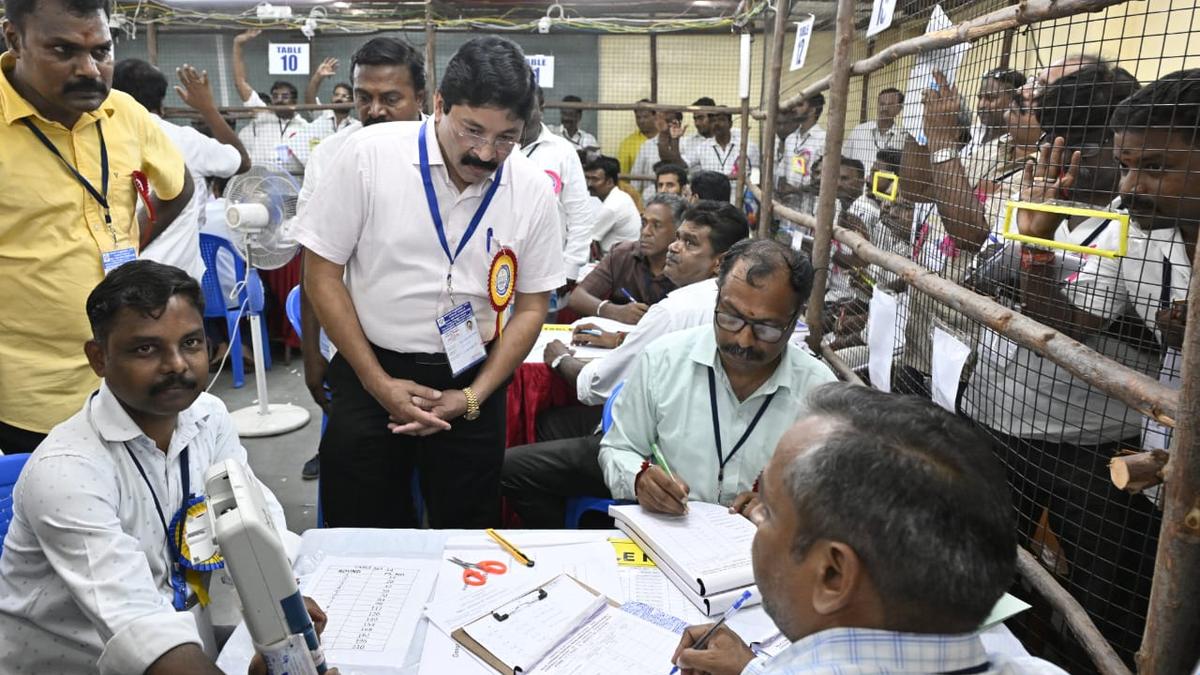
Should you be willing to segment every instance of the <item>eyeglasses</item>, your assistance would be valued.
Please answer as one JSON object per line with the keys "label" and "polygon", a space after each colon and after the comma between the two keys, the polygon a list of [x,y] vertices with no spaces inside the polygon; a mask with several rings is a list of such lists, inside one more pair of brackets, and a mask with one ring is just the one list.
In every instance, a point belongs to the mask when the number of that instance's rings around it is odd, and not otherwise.
{"label": "eyeglasses", "polygon": [[[788,328],[768,323],[746,319],[740,316],[717,310],[713,313],[716,325],[723,330],[733,333],[739,332],[747,325],[751,326],[754,337],[761,342],[772,343],[777,343],[787,334]],[[787,322],[788,327],[795,324],[795,316]]]}
{"label": "eyeglasses", "polygon": [[502,136],[492,140],[464,129],[459,129],[457,121],[449,117],[451,131],[471,149],[478,148],[490,144],[497,155],[507,155],[511,153],[518,143],[518,139]]}

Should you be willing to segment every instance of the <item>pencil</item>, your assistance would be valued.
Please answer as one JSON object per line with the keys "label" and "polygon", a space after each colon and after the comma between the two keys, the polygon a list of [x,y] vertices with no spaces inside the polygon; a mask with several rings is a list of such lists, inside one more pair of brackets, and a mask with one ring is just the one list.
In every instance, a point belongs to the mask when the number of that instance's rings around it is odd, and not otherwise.
{"label": "pencil", "polygon": [[518,562],[528,567],[533,567],[535,562],[527,556],[500,535],[492,528],[485,529],[486,534],[494,540]]}
{"label": "pencil", "polygon": [[[669,478],[674,479],[674,475],[658,447],[656,443],[652,443],[651,448],[656,464],[662,468]],[[685,512],[689,511],[688,510],[687,498],[681,500]]]}

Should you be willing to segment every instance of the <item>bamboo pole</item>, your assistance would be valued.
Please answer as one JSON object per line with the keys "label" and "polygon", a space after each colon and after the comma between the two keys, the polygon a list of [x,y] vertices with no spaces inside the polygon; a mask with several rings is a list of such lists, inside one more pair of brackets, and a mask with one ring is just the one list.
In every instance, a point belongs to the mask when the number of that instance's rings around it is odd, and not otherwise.
{"label": "bamboo pole", "polygon": [[433,102],[436,89],[436,29],[432,9],[432,0],[427,0],[425,7],[425,44],[426,94],[425,109],[427,114],[433,115]]}
{"label": "bamboo pole", "polygon": [[1153,450],[1114,457],[1109,463],[1110,479],[1115,487],[1132,494],[1137,494],[1150,487],[1161,484],[1163,480],[1164,470],[1168,463],[1169,453],[1161,449]]}
{"label": "bamboo pole", "polygon": [[159,62],[158,28],[157,24],[152,23],[147,26],[147,48],[148,62],[157,68]]}
{"label": "bamboo pole", "polygon": [[1017,567],[1019,572],[1054,609],[1065,617],[1068,626],[1095,664],[1098,671],[1104,675],[1129,675],[1129,670],[1097,628],[1085,610],[1029,552],[1022,548],[1017,548]]}
{"label": "bamboo pole", "polygon": [[[1112,6],[1123,4],[1128,0],[1025,0],[939,31],[929,33],[895,43],[879,53],[855,62],[851,69],[851,75],[861,75],[877,71],[906,56],[922,53],[971,41],[1006,30],[1051,19],[1099,11]],[[828,89],[832,81],[832,76],[826,76],[809,85],[779,106],[786,108],[796,105],[813,94]],[[763,119],[767,113],[760,110],[755,113],[756,119]]]}
{"label": "bamboo pole", "polygon": [[766,115],[762,128],[763,145],[761,152],[760,180],[764,192],[760,199],[760,208],[757,234],[760,239],[770,237],[773,215],[774,171],[776,160],[775,128],[778,115],[780,83],[785,37],[790,4],[790,0],[776,0],[776,11],[771,43],[771,64],[763,92],[766,103]]}
{"label": "bamboo pole", "polygon": [[[1139,672],[1154,675],[1192,672],[1200,658],[1200,585],[1195,574],[1200,567],[1200,300],[1200,275],[1192,274],[1189,286],[1189,298],[1182,352],[1180,400],[1169,463],[1166,468],[1162,526],[1158,544],[1152,590],[1142,646],[1136,657]],[[1200,262],[1200,248],[1193,259],[1193,270]]]}
{"label": "bamboo pole", "polygon": [[719,113],[740,114],[741,110],[740,106],[713,106],[670,104],[662,104],[650,102],[619,103],[545,101],[544,108],[550,109],[569,109],[603,111],[623,111],[644,109],[654,111],[678,111],[682,113]]}
{"label": "bamboo pole", "polygon": [[862,380],[846,362],[827,344],[820,344],[820,355],[830,366],[838,376],[842,380],[853,384],[866,386]]}
{"label": "bamboo pole", "polygon": [[812,259],[815,275],[806,315],[809,331],[807,342],[814,353],[818,353],[822,344],[824,300],[832,261],[833,222],[836,214],[836,200],[839,186],[842,148],[845,132],[849,83],[850,50],[854,37],[854,0],[838,0],[832,67],[833,73],[825,147],[822,162],[822,173],[816,212],[817,227],[814,233]]}
{"label": "bamboo pole", "polygon": [[657,46],[657,36],[652,31],[649,35],[650,78],[650,100],[657,103],[658,101],[658,69]]}
{"label": "bamboo pole", "polygon": [[[835,225],[834,238],[851,248],[855,255],[870,264],[876,264],[900,276],[909,286],[925,293],[942,303],[1049,359],[1108,395],[1119,399],[1143,413],[1169,426],[1174,426],[1179,404],[1179,393],[1165,386],[1158,381],[1101,355],[1088,347],[1028,317],[1003,306],[988,298],[943,278],[905,257],[881,250],[857,233]],[[775,209],[781,217],[806,225],[815,222],[811,217],[776,203]],[[751,183],[751,190],[757,197],[764,193]]]}

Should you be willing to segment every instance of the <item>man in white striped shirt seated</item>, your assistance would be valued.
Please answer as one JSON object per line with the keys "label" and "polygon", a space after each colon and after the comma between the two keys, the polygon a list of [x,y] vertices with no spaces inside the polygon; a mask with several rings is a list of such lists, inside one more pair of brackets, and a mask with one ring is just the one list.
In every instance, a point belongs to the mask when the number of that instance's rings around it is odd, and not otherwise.
{"label": "man in white striped shirt seated", "polygon": [[[203,391],[209,369],[203,321],[203,298],[198,282],[181,269],[140,259],[113,270],[89,295],[86,306],[94,337],[83,346],[92,368],[103,380],[78,413],[54,428],[30,457],[13,492],[13,517],[0,559],[0,666],[4,673],[62,673],[219,675],[208,600],[209,572],[224,565],[211,546],[202,554],[203,537],[189,536],[192,522],[206,522],[205,476],[210,467],[230,459],[245,465],[248,458],[223,402]],[[286,530],[283,510],[270,490],[259,483],[271,521],[282,539],[296,545],[298,538]],[[312,604],[309,610],[320,625],[326,617]]]}
{"label": "man in white striped shirt seated", "polygon": [[1004,472],[992,454],[989,440],[968,423],[924,399],[885,393],[845,383],[831,383],[812,391],[806,413],[782,438],[759,483],[760,504],[748,514],[758,527],[752,547],[755,578],[766,611],[789,644],[772,657],[756,656],[728,627],[721,626],[700,650],[692,647],[712,626],[688,627],[672,660],[687,674],[701,672],[742,675],[975,673],[986,674],[1063,673],[1056,667],[1022,653],[991,653],[977,631],[1012,582],[1016,563],[1015,525]]}

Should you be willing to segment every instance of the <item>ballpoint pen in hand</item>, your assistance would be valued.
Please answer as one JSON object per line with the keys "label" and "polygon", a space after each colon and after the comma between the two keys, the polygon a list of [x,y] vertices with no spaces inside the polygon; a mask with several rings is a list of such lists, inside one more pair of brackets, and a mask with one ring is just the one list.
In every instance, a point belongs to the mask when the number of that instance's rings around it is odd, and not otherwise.
{"label": "ballpoint pen in hand", "polygon": [[[708,631],[690,647],[691,649],[702,650],[706,648],[707,643],[719,628],[723,625],[738,611],[751,596],[751,592],[747,589]],[[674,675],[681,669],[675,665],[670,672],[670,675]]]}

